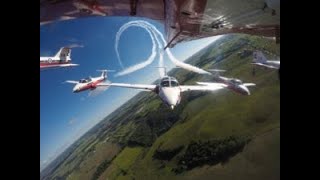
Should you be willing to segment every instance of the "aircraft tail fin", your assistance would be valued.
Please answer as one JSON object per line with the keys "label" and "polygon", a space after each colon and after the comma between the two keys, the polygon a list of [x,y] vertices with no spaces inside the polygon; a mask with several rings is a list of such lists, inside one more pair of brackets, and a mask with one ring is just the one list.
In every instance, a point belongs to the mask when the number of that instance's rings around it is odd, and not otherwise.
{"label": "aircraft tail fin", "polygon": [[253,62],[256,63],[263,63],[267,61],[267,59],[261,51],[255,51],[253,54]]}
{"label": "aircraft tail fin", "polygon": [[105,69],[103,70],[96,70],[99,72],[103,72],[101,73],[101,77],[103,77],[103,78],[107,79],[108,75],[107,77],[107,72],[115,72],[115,70],[109,70]]}
{"label": "aircraft tail fin", "polygon": [[56,57],[62,60],[68,62],[66,61],[71,61],[71,49],[66,47],[64,47],[60,48],[60,50],[56,53],[55,57]]}
{"label": "aircraft tail fin", "polygon": [[[163,76],[167,76],[167,68],[164,66],[159,66],[155,67],[160,69],[158,70],[161,71],[160,75],[161,79]],[[163,69],[163,71],[159,70],[162,69]]]}

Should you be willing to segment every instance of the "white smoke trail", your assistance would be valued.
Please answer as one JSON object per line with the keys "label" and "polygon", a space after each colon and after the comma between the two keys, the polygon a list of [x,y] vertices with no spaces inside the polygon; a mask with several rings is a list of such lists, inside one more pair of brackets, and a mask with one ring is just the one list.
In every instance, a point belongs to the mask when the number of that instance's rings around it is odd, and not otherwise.
{"label": "white smoke trail", "polygon": [[[143,24],[132,21],[133,22],[129,22],[122,26],[118,32],[116,38],[115,51],[116,49],[117,56],[120,57],[118,51],[118,46],[120,37],[124,31],[130,27],[136,26],[145,29],[149,34],[152,39],[153,45],[153,50],[155,50],[156,46],[155,42],[154,44],[154,38],[157,42],[158,46],[158,51],[160,55],[159,64],[159,66],[163,67],[163,54],[162,49],[163,47],[161,43],[158,39],[157,34],[149,27]],[[152,55],[147,59],[150,61],[146,61],[128,68],[116,74],[116,76],[120,76],[131,73],[138,70],[143,68],[148,65],[152,63],[155,57],[155,56]],[[166,74],[165,73],[163,68],[159,68],[159,72],[161,78],[162,77]],[[118,59],[120,66],[122,63],[121,59],[119,58]],[[152,53],[154,53],[155,51],[152,51]],[[151,34],[152,32],[152,36]]]}
{"label": "white smoke trail", "polygon": [[159,63],[159,68],[160,66],[159,70],[160,78],[164,77],[166,75],[165,70],[166,69],[160,67],[164,67],[163,58],[163,52],[165,52],[161,50],[162,48],[158,51],[160,51],[159,54],[160,52]]}
{"label": "white smoke trail", "polygon": [[[143,68],[148,65],[152,63],[156,55],[154,54],[155,52],[156,45],[154,41],[154,38],[157,42],[159,50],[158,51],[160,55],[159,60],[159,67],[163,67],[163,51],[162,49],[163,47],[161,43],[158,38],[159,35],[163,43],[163,44],[167,44],[167,43],[162,34],[155,26],[145,21],[139,20],[135,21],[132,21],[125,24],[121,27],[117,33],[116,38],[115,48],[119,63],[123,68],[123,66],[118,50],[118,46],[120,37],[123,32],[124,31],[130,27],[135,26],[140,27],[146,30],[149,34],[152,39],[153,44],[152,53],[148,59],[146,61],[130,67],[116,74],[116,76],[119,76],[128,74]],[[187,64],[176,59],[171,52],[170,49],[166,49],[166,51],[170,60],[177,66],[200,74],[211,74],[211,73],[194,66]],[[162,77],[165,75],[164,68],[159,68],[160,77]]]}
{"label": "white smoke trail", "polygon": [[[180,61],[175,58],[171,52],[170,49],[167,48],[166,51],[168,55],[170,60],[177,66],[188,70],[191,71],[201,74],[211,74],[211,73],[199,68],[186,63]],[[157,28],[153,25],[149,23],[144,21],[139,21],[142,23],[144,23],[151,27],[152,27],[153,30],[157,32],[157,33],[161,38],[164,44],[168,44],[167,43],[163,36],[161,32],[157,30]]]}
{"label": "white smoke trail", "polygon": [[195,72],[201,74],[207,74],[211,75],[211,73],[204,70],[195,66],[182,62],[178,60],[174,57],[169,49],[166,49],[166,51],[168,55],[170,60],[177,66],[187,70]]}
{"label": "white smoke trail", "polygon": [[163,47],[163,46],[159,40],[156,33],[152,28],[148,27],[147,27],[150,31],[151,29],[151,31],[156,38],[155,38],[157,42],[159,49],[158,47],[159,57],[159,69],[158,67],[160,78],[164,77],[166,75],[165,70],[163,67],[164,67],[163,54],[164,54]]}
{"label": "white smoke trail", "polygon": [[[146,29],[150,36],[152,41],[153,46],[152,48],[152,52],[148,59],[138,64],[132,66],[128,68],[127,68],[120,72],[115,75],[116,77],[118,76],[122,76],[136,71],[141,69],[145,67],[153,62],[156,56],[156,48],[155,39],[152,33],[147,29]],[[130,27],[135,26],[142,27],[136,24],[132,24],[129,26],[130,25],[124,26],[122,26],[118,32],[116,38],[116,47],[115,47],[119,62],[121,66],[123,66],[121,61],[120,58],[118,51],[118,47],[119,39],[121,35],[126,29]]]}

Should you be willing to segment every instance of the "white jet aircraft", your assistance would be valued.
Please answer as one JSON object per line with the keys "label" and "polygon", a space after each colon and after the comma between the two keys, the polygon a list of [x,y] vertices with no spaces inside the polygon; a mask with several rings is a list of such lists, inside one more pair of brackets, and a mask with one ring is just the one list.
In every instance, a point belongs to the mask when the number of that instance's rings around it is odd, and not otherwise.
{"label": "white jet aircraft", "polygon": [[40,69],[54,68],[65,67],[69,67],[78,66],[78,64],[72,64],[71,61],[71,49],[66,47],[62,47],[58,52],[55,56],[51,57],[40,57]]}
{"label": "white jet aircraft", "polygon": [[263,54],[261,51],[255,51],[253,54],[253,60],[252,64],[255,65],[269,68],[276,69],[280,69],[280,61],[272,60],[267,60],[267,59]]}
{"label": "white jet aircraft", "polygon": [[247,87],[251,86],[255,86],[255,84],[253,83],[244,83],[239,79],[234,78],[230,78],[224,77],[219,75],[218,72],[224,72],[225,70],[214,69],[210,69],[207,71],[216,72],[213,77],[214,83],[210,82],[197,82],[197,84],[209,86],[211,85],[218,86],[216,85],[223,87],[223,88],[227,88],[237,93],[244,95],[250,95],[250,92],[248,88]]}
{"label": "white jet aircraft", "polygon": [[114,83],[101,83],[96,85],[99,86],[111,86],[128,88],[141,89],[139,90],[150,91],[156,93],[164,103],[170,107],[173,110],[175,106],[176,106],[180,103],[181,99],[181,93],[187,91],[215,91],[224,88],[221,86],[216,85],[218,86],[213,85],[209,86],[193,85],[179,85],[179,84],[176,78],[165,75],[161,80],[159,84],[157,85],[136,84]]}

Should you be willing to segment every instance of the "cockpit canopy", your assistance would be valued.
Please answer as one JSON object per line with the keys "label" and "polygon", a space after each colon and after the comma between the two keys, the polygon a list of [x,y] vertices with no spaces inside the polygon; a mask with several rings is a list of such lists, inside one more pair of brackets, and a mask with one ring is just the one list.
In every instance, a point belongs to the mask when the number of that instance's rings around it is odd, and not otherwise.
{"label": "cockpit canopy", "polygon": [[79,80],[79,83],[87,83],[91,81],[91,78],[90,77],[83,79]]}
{"label": "cockpit canopy", "polygon": [[171,77],[166,77],[162,79],[160,85],[162,87],[175,87],[179,86],[179,84],[177,80],[175,78]]}
{"label": "cockpit canopy", "polygon": [[240,80],[238,79],[231,79],[231,81],[230,79],[231,83],[239,85],[244,83]]}

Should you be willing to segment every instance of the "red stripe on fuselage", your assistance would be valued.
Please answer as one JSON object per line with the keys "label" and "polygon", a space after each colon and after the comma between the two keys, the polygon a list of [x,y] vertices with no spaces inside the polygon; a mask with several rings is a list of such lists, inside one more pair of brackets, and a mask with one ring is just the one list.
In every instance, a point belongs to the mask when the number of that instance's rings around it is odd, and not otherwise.
{"label": "red stripe on fuselage", "polygon": [[58,61],[54,61],[50,63],[48,62],[40,62],[40,68],[47,67],[49,67],[59,65],[66,64],[70,64],[70,62],[62,62]]}
{"label": "red stripe on fuselage", "polygon": [[79,92],[91,89],[95,89],[97,85],[98,84],[104,81],[104,79],[99,79],[99,80],[92,82],[89,83],[81,88],[78,92]]}

